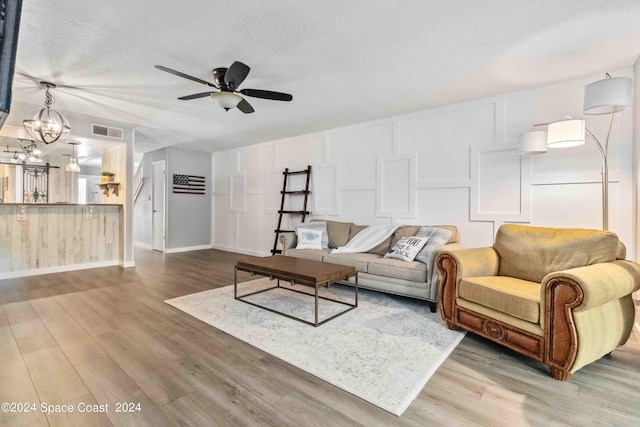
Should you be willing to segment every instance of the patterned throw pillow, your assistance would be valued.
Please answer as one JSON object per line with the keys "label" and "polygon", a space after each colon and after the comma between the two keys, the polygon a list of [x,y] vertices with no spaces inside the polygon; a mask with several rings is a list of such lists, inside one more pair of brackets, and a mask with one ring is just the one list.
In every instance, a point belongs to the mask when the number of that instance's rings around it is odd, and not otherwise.
{"label": "patterned throw pillow", "polygon": [[421,227],[416,236],[426,237],[428,238],[428,242],[422,249],[414,259],[427,265],[427,274],[430,274],[433,270],[434,260],[439,248],[447,243],[453,233],[451,230],[442,229],[434,227]]}
{"label": "patterned throw pillow", "polygon": [[298,241],[296,249],[322,249],[321,242],[322,232],[317,230],[298,228],[297,231],[298,237]]}
{"label": "patterned throw pillow", "polygon": [[322,232],[321,245],[322,249],[327,249],[329,246],[329,240],[327,230],[327,221],[322,221],[314,220],[311,222],[307,222],[299,224],[296,228],[296,235],[299,236],[299,229],[310,229]]}
{"label": "patterned throw pillow", "polygon": [[393,258],[405,261],[413,261],[416,256],[427,242],[429,238],[423,237],[417,237],[404,237],[399,240],[388,253],[384,255],[384,258]]}

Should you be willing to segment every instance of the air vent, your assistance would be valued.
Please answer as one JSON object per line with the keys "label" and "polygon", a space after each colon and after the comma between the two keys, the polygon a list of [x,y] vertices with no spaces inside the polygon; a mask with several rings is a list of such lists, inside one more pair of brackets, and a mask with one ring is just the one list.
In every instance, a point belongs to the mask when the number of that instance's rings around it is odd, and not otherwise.
{"label": "air vent", "polygon": [[124,130],[123,129],[105,126],[104,125],[92,124],[92,135],[111,138],[121,140],[123,140],[123,134]]}

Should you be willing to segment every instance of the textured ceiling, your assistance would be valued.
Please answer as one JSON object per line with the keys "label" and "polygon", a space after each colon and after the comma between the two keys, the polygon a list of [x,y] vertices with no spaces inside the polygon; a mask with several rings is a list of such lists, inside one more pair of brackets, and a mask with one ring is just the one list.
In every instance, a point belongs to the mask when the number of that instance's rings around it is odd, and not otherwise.
{"label": "textured ceiling", "polygon": [[[84,0],[28,0],[24,1],[14,88],[14,102],[42,105],[43,93],[36,82],[47,79],[62,86],[55,91],[56,108],[132,124],[143,149],[179,144],[186,148],[215,151],[366,121],[630,66],[640,53],[640,1],[553,0],[531,1],[320,0],[316,1],[282,0],[219,1]],[[157,63],[211,81],[211,68],[228,66],[237,59],[253,68],[241,87],[265,89],[293,93],[292,103],[247,98],[257,112],[246,115],[235,109],[225,113],[211,98],[180,102],[176,97],[206,91],[206,86],[153,69]],[[18,126],[22,117],[12,115],[8,121]]]}

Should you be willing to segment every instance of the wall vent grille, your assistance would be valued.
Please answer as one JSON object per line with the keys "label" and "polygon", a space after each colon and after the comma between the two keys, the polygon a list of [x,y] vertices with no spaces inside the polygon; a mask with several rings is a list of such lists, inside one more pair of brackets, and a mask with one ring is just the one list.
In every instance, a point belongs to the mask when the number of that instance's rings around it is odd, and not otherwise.
{"label": "wall vent grille", "polygon": [[124,130],[119,128],[112,127],[101,125],[96,124],[92,124],[92,135],[103,137],[111,138],[120,140],[124,140],[123,139]]}

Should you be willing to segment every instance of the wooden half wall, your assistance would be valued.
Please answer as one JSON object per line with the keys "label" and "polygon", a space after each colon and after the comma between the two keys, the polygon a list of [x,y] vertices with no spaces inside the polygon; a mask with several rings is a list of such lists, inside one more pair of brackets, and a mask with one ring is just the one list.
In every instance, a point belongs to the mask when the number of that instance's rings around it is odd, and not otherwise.
{"label": "wooden half wall", "polygon": [[122,206],[116,205],[40,205],[18,204],[0,204],[0,279],[114,265],[119,263],[121,240]]}

